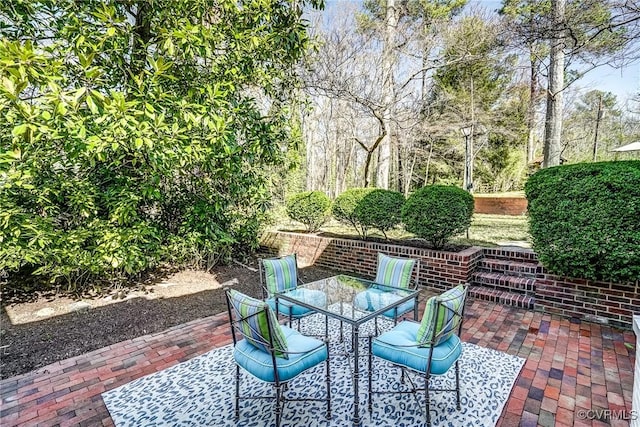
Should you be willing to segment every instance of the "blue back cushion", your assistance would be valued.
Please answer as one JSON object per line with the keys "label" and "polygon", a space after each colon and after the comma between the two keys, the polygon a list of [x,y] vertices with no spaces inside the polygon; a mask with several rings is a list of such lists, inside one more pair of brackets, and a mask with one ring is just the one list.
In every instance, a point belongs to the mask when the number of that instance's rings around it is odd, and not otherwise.
{"label": "blue back cushion", "polygon": [[[460,285],[447,291],[440,295],[432,297],[427,301],[421,324],[418,330],[416,339],[418,344],[422,346],[436,346],[440,343],[446,341],[451,335],[455,334],[462,319],[457,313],[461,312],[466,296],[466,289],[463,285]],[[435,328],[436,338],[435,342],[431,342]]]}
{"label": "blue back cushion", "polygon": [[375,282],[385,285],[404,288],[408,288],[410,284],[411,276],[416,261],[412,259],[407,259],[388,256],[379,252],[377,271]]}
{"label": "blue back cushion", "polygon": [[295,255],[292,254],[287,256],[275,259],[268,259],[262,260],[265,276],[265,284],[269,294],[272,295],[276,293],[296,288],[297,284],[297,268]]}
{"label": "blue back cushion", "polygon": [[235,317],[239,322],[239,327],[247,341],[257,348],[268,353],[268,346],[271,338],[276,356],[287,359],[287,342],[284,334],[275,314],[269,306],[263,301],[250,297],[235,290],[231,289],[228,294],[232,308],[235,312]]}

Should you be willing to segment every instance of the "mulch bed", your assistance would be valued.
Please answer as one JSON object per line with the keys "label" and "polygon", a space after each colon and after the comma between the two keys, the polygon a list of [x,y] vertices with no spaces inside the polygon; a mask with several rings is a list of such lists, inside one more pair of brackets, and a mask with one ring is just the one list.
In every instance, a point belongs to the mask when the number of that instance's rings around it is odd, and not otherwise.
{"label": "mulch bed", "polygon": [[[43,320],[35,319],[29,323],[13,325],[3,307],[0,316],[0,378],[4,379],[34,370],[55,362],[75,356],[119,342],[162,331],[173,326],[217,314],[226,310],[223,289],[210,290],[173,298],[157,299],[135,298],[81,312],[75,312]],[[239,283],[233,287],[244,293],[257,297],[261,296],[258,272],[239,265],[215,267],[216,279],[221,283],[235,278]],[[300,269],[300,277],[305,283],[333,275],[331,271],[314,267]],[[3,305],[8,302],[3,298]]]}

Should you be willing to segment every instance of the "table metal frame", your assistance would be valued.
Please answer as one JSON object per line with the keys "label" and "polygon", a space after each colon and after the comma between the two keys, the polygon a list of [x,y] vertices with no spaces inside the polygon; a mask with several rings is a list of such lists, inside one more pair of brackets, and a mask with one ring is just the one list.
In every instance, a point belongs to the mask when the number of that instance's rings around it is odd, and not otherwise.
{"label": "table metal frame", "polygon": [[[346,278],[350,280],[355,280],[367,286],[367,288],[374,286],[391,290],[401,290],[409,294],[377,310],[368,312],[361,317],[355,318],[343,315],[327,309],[327,306],[321,307],[317,306],[291,296],[285,292],[276,294],[276,305],[279,298],[294,304],[302,306],[321,314],[352,325],[352,344],[354,356],[353,380],[354,402],[354,407],[353,424],[358,427],[361,422],[359,407],[359,347],[358,343],[359,335],[359,327],[363,324],[381,315],[387,311],[397,307],[410,300],[415,299],[414,310],[414,320],[417,320],[417,311],[418,305],[417,301],[419,290],[399,288],[380,284],[364,279],[343,275],[339,275],[297,286],[298,289],[307,287],[311,288],[322,282],[334,279],[339,281],[339,278]],[[351,308],[363,313],[366,311],[356,308],[352,301]],[[328,334],[328,322],[325,322],[325,334]]]}

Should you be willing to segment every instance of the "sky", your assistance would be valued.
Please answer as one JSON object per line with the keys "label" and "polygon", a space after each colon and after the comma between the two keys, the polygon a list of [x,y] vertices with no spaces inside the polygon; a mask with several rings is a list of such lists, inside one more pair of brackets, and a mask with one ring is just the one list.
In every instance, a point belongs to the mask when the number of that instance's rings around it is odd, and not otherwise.
{"label": "sky", "polygon": [[[624,105],[629,101],[632,96],[640,93],[640,62],[635,63],[621,69],[617,69],[606,65],[597,68],[589,72],[574,84],[574,88],[581,92],[585,92],[596,89],[611,92],[616,95],[619,102]],[[502,1],[490,0],[468,0],[469,7],[478,6],[482,7],[490,11],[495,12],[501,7]],[[362,3],[362,0],[325,0],[326,5],[325,9],[338,6],[345,3]]]}

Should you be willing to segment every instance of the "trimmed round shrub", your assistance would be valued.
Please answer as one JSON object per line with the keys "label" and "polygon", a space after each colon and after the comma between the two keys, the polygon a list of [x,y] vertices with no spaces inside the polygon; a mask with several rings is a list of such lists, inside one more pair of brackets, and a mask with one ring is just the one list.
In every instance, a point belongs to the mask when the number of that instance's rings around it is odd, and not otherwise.
{"label": "trimmed round shrub", "polygon": [[333,203],[332,210],[333,217],[340,222],[354,227],[360,236],[365,237],[366,235],[366,228],[359,222],[355,212],[356,208],[365,196],[375,190],[374,188],[353,188],[345,191],[336,198]]}
{"label": "trimmed round shrub", "polygon": [[533,246],[542,264],[553,274],[578,278],[619,282],[640,280],[640,161],[618,161],[560,166],[541,170],[531,176],[525,186],[528,208],[530,233],[533,239]]}
{"label": "trimmed round shrub", "polygon": [[391,190],[375,189],[364,196],[357,205],[354,210],[354,214],[360,224],[366,228],[376,228],[382,232],[386,238],[386,232],[399,224],[402,220],[402,208],[405,202],[405,197],[401,193]]}
{"label": "trimmed round shrub", "polygon": [[408,198],[402,210],[402,217],[406,230],[430,242],[434,248],[440,249],[448,242],[450,238],[467,230],[470,226],[474,208],[474,200],[471,194],[457,187],[451,186],[433,185],[420,188]]}
{"label": "trimmed round shrub", "polygon": [[330,213],[331,201],[326,194],[320,191],[309,191],[296,194],[290,197],[286,203],[286,210],[289,217],[294,220],[300,222],[306,226],[308,232],[312,232],[317,231],[326,221]]}

